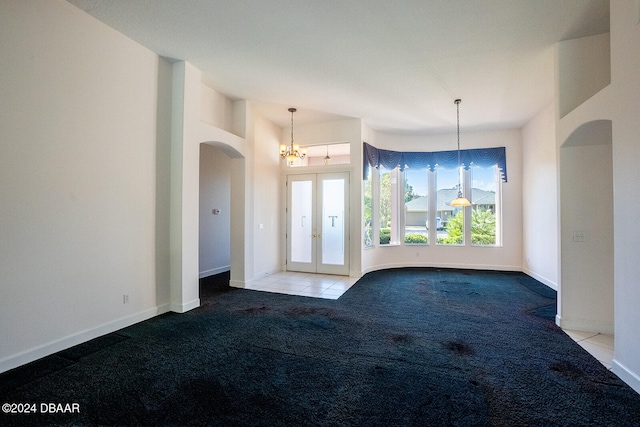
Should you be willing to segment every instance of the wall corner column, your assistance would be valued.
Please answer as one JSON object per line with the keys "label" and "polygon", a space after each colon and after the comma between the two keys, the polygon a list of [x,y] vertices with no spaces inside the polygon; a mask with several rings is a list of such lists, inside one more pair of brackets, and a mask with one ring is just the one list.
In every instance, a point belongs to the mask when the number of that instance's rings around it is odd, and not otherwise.
{"label": "wall corner column", "polygon": [[173,64],[172,97],[171,165],[170,228],[170,311],[183,313],[199,306],[198,249],[198,217],[192,213],[193,205],[197,213],[199,187],[198,168],[190,167],[199,162],[199,141],[194,141],[191,135],[195,120],[199,117],[199,96],[200,72],[188,63],[182,61]]}

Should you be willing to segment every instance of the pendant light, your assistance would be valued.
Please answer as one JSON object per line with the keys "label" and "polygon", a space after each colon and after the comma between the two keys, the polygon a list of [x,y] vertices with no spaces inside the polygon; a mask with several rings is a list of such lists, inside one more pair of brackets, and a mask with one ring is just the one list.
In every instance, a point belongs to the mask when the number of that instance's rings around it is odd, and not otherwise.
{"label": "pendant light", "polygon": [[457,138],[458,172],[458,193],[457,198],[450,203],[451,206],[456,207],[461,207],[472,206],[468,199],[464,198],[461,190],[460,167],[461,167],[460,160],[460,133],[459,106],[461,102],[461,99],[457,99],[453,102],[456,104],[457,112]]}
{"label": "pendant light", "polygon": [[291,166],[298,159],[302,159],[306,156],[307,148],[300,149],[299,145],[294,145],[294,135],[293,118],[293,114],[298,110],[295,108],[289,108],[288,110],[291,114],[291,141],[290,146],[287,147],[284,143],[280,145],[280,155],[282,159],[287,161],[288,165]]}
{"label": "pendant light", "polygon": [[329,145],[327,145],[326,148],[327,150],[326,155],[324,159],[324,163],[325,165],[329,165],[331,161],[331,158],[329,156]]}

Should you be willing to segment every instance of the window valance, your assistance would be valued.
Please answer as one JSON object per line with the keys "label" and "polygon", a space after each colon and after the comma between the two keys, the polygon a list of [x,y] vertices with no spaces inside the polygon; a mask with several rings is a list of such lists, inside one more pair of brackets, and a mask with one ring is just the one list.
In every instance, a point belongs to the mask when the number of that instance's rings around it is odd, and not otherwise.
{"label": "window valance", "polygon": [[[431,152],[401,152],[389,150],[378,149],[365,142],[363,148],[363,172],[365,180],[368,175],[371,166],[377,168],[381,165],[387,169],[398,167],[402,170],[406,167],[418,169],[427,168],[434,171],[437,165],[447,168],[455,168],[458,164],[458,150]],[[507,182],[506,155],[505,147],[473,149],[460,150],[460,162],[467,170],[472,165],[483,167],[498,166],[503,182]]]}

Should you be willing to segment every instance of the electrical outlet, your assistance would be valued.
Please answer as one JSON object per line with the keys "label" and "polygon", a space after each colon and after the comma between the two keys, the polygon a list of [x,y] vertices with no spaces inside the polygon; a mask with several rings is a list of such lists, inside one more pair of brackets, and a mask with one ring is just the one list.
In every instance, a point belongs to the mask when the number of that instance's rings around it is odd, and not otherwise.
{"label": "electrical outlet", "polygon": [[573,241],[576,242],[584,242],[585,240],[585,233],[582,231],[574,231],[573,236]]}
{"label": "electrical outlet", "polygon": [[123,304],[125,304],[129,303],[129,296],[128,294],[124,294],[123,297]]}

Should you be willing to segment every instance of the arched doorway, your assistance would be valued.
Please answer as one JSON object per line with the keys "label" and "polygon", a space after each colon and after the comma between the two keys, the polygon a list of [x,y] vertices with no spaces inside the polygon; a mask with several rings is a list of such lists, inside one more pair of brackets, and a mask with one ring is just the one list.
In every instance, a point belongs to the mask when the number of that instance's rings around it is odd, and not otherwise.
{"label": "arched doorway", "polygon": [[614,240],[613,189],[612,124],[610,120],[597,120],[583,124],[571,133],[561,146],[559,152],[560,210],[560,283],[558,299],[558,323],[562,328],[567,329],[613,334],[614,316]]}
{"label": "arched doorway", "polygon": [[231,237],[230,229],[231,213],[231,193],[230,189],[231,183],[231,159],[223,150],[213,145],[200,143],[199,182],[199,278],[201,279],[230,271],[231,261],[230,247]]}
{"label": "arched doorway", "polygon": [[[231,263],[230,268],[232,281],[245,282],[245,223],[246,217],[245,200],[245,158],[234,146],[233,141],[226,143],[225,138],[184,144],[181,161],[172,166],[172,172],[170,236],[170,296],[171,300],[170,311],[185,312],[200,306],[199,293],[199,175],[200,144],[211,145],[221,150],[229,157],[230,167],[230,232],[232,237],[230,244]],[[237,137],[238,142],[243,141]]]}

